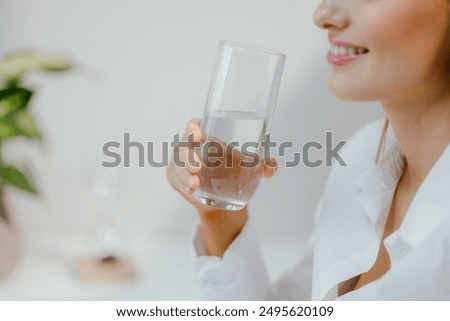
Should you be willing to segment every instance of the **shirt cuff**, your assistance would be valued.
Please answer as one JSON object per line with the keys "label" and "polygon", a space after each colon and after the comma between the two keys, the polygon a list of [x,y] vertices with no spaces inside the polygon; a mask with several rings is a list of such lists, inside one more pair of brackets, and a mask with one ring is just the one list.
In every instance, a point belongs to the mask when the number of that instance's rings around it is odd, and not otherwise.
{"label": "shirt cuff", "polygon": [[215,256],[207,256],[206,254],[202,232],[200,225],[194,229],[192,238],[194,251],[194,267],[198,288],[203,299],[212,300],[263,300],[268,296],[269,286],[267,275],[257,239],[253,229],[252,221],[249,217],[240,233],[233,241],[225,252],[222,258]]}

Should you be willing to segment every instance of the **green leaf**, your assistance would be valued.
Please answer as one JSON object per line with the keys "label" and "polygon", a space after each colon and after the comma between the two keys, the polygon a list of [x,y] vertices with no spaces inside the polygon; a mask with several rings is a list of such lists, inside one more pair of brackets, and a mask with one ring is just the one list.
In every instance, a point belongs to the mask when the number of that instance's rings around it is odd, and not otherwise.
{"label": "green leaf", "polygon": [[4,166],[0,168],[0,179],[3,185],[11,185],[22,190],[35,194],[38,193],[36,188],[22,172],[16,168],[12,166]]}
{"label": "green leaf", "polygon": [[29,90],[24,88],[8,88],[10,89],[0,90],[0,119],[4,118],[14,112],[18,110],[25,109],[27,106],[31,98],[33,93]]}
{"label": "green leaf", "polygon": [[0,140],[4,140],[5,139],[10,138],[21,135],[21,132],[14,126],[10,123],[4,120],[0,120]]}
{"label": "green leaf", "polygon": [[25,110],[21,110],[10,115],[6,118],[0,119],[0,140],[2,140],[18,136],[24,136],[28,138],[35,139],[40,139],[41,135],[37,125],[32,116]]}
{"label": "green leaf", "polygon": [[55,72],[65,71],[72,67],[70,61],[65,57],[60,55],[56,55],[42,54],[44,53],[29,51],[31,52],[21,52],[9,55],[0,60],[0,75],[6,79],[11,80],[15,80],[20,78],[25,73],[32,70],[41,70]]}
{"label": "green leaf", "polygon": [[22,110],[18,112],[17,112],[12,116],[11,121],[11,122],[15,128],[19,131],[19,133],[29,138],[31,138],[40,139],[41,137],[40,132],[36,123],[31,115],[27,111],[23,110]]}

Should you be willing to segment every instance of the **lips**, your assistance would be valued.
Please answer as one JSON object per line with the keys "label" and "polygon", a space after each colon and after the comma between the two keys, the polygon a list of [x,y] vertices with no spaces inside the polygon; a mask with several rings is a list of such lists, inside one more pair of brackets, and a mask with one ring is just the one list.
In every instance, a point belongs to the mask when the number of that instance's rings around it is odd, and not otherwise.
{"label": "lips", "polygon": [[330,43],[331,43],[329,51],[327,55],[327,58],[330,64],[337,66],[342,66],[347,64],[369,53],[369,51],[367,48],[349,43],[332,39],[330,39]]}

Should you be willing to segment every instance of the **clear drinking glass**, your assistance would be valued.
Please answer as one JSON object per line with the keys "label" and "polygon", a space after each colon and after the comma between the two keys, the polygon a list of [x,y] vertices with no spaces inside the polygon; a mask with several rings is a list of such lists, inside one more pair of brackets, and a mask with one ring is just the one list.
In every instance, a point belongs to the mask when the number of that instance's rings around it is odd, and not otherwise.
{"label": "clear drinking glass", "polygon": [[277,98],[285,60],[286,56],[282,53],[250,45],[227,41],[220,41],[213,74],[203,116],[201,129],[206,138],[202,143],[199,153],[202,160],[202,168],[199,174],[200,184],[196,191],[196,197],[203,204],[230,210],[239,210],[246,205],[258,186],[264,157],[263,142],[265,135],[269,133]]}

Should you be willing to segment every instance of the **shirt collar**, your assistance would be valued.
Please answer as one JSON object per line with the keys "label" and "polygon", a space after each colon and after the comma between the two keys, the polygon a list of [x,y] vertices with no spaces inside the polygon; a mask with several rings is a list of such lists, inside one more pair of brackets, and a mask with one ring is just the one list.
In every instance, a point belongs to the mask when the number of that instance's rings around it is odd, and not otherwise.
{"label": "shirt collar", "polygon": [[[315,262],[326,262],[326,267],[316,268],[313,277],[313,300],[336,298],[338,284],[348,278],[366,271],[374,261],[379,250],[385,224],[395,190],[406,164],[406,159],[394,135],[394,140],[388,140],[389,144],[378,163],[374,164],[366,171],[354,179],[352,183],[356,190],[356,202],[362,208],[361,215],[366,214],[368,218],[366,228],[371,225],[376,235],[370,236],[371,231],[367,230],[365,239],[360,241],[365,243],[354,248],[355,254],[342,259],[338,255],[327,261],[319,253],[329,254],[327,242],[332,242],[333,234],[328,231],[329,225],[333,223],[334,216],[324,216],[325,223],[323,229],[328,232],[317,241]],[[450,146],[448,146],[434,166],[417,192],[412,203],[400,228],[384,240],[393,264],[406,255],[446,219],[450,217]]]}
{"label": "shirt collar", "polygon": [[[398,231],[399,238],[411,247],[415,246],[446,218],[450,218],[450,144],[443,152],[438,160],[434,165],[417,192]],[[395,140],[385,152],[378,163],[363,174],[355,179],[353,183],[358,193],[358,201],[370,219],[379,237],[381,238],[395,189],[405,167],[405,157],[397,141]]]}
{"label": "shirt collar", "polygon": [[379,161],[367,171],[354,179],[353,184],[357,192],[357,200],[366,213],[380,238],[382,237],[384,228],[392,198],[397,184],[405,168],[406,160],[404,155],[396,139],[382,155]]}

